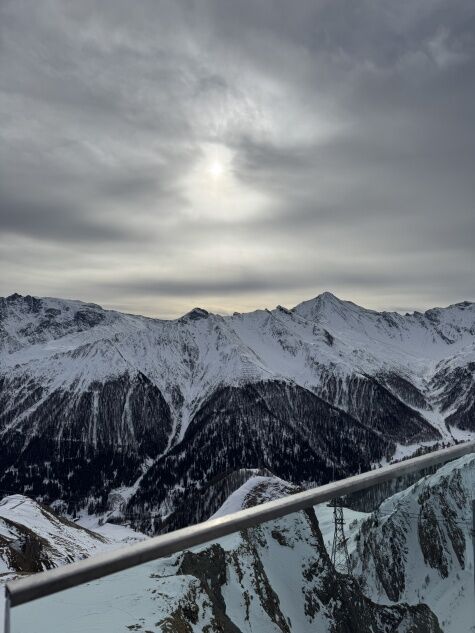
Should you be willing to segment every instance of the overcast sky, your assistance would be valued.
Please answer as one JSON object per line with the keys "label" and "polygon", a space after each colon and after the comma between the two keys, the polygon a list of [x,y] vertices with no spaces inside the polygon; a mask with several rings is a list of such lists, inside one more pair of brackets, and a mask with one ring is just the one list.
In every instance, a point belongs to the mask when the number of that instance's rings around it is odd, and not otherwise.
{"label": "overcast sky", "polygon": [[369,307],[406,310],[475,299],[475,2],[471,0],[319,0],[246,1],[74,0],[0,0],[0,296],[15,292],[82,299],[133,312],[173,318],[196,305],[220,312],[295,304],[326,290]]}

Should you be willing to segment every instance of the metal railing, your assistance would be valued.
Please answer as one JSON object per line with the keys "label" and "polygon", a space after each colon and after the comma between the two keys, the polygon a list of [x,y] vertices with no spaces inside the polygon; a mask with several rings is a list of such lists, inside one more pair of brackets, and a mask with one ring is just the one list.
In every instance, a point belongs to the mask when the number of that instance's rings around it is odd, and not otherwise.
{"label": "metal railing", "polygon": [[9,633],[9,612],[10,608],[134,567],[150,561],[171,555],[188,548],[209,542],[238,531],[341,497],[364,490],[402,476],[411,474],[433,466],[437,466],[475,451],[475,441],[470,441],[344,479],[205,522],[149,539],[114,552],[102,554],[88,559],[36,574],[27,578],[11,581],[6,584],[5,632]]}

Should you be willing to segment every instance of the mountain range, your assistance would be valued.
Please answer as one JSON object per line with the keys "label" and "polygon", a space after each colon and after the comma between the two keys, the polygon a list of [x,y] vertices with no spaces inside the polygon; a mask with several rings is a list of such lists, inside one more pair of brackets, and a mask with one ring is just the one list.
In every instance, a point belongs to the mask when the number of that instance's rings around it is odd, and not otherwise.
{"label": "mountain range", "polygon": [[452,443],[475,435],[475,303],[464,302],[419,313],[375,312],[325,293],[294,307],[223,316],[198,308],[175,320],[163,320],[122,313],[79,301],[15,295],[0,299],[0,489],[3,494],[23,493],[71,517],[86,512],[129,521],[146,533],[157,533],[202,520],[217,510],[231,492],[245,481],[249,469],[268,471],[298,486],[314,485],[369,469],[376,464],[409,455],[421,447]]}

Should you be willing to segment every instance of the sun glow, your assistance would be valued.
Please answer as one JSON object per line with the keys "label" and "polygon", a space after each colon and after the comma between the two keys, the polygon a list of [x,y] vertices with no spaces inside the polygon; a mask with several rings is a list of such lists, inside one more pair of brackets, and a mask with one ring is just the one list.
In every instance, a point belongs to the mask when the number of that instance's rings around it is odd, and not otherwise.
{"label": "sun glow", "polygon": [[218,161],[213,161],[209,166],[208,170],[210,175],[214,178],[219,178],[224,175],[225,170],[224,165],[223,163]]}
{"label": "sun glow", "polygon": [[265,194],[246,185],[235,174],[235,156],[234,151],[224,145],[216,144],[203,144],[198,159],[183,179],[183,185],[189,202],[187,209],[188,215],[195,220],[199,219],[231,223],[240,222],[245,218],[258,216],[269,205],[269,199]]}

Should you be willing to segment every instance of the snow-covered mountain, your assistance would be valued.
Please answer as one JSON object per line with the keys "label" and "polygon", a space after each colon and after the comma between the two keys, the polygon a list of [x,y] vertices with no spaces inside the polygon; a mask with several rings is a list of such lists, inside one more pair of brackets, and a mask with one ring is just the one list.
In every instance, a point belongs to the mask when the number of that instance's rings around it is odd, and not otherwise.
{"label": "snow-covered mountain", "polygon": [[435,474],[425,477],[409,488],[387,499],[361,526],[356,551],[353,555],[356,566],[354,572],[368,597],[380,604],[406,603],[411,604],[425,603],[437,615],[444,633],[457,633],[475,631],[474,582],[474,554],[472,544],[472,502],[475,498],[475,455],[468,455],[439,469]]}
{"label": "snow-covered mountain", "polygon": [[[104,633],[135,630],[158,631],[165,633],[189,632],[228,633],[330,633],[334,632],[391,633],[395,631],[415,633],[442,633],[436,617],[425,604],[408,605],[404,604],[380,605],[368,598],[354,579],[336,573],[330,561],[314,511],[310,509],[227,536],[215,543],[199,546],[164,559],[154,561],[50,597],[22,608],[16,616],[16,625],[23,630],[31,630],[32,622],[41,622],[48,626],[49,633],[60,633],[66,628],[71,633],[100,629]],[[250,478],[230,496],[216,515],[221,515],[277,498],[295,491],[296,487],[276,477],[249,473]]]}
{"label": "snow-covered mountain", "polygon": [[11,495],[2,498],[0,502],[0,586],[10,578],[39,572],[56,567],[143,540],[147,537],[126,527],[112,524],[99,524],[94,519],[85,516],[73,522],[58,514],[51,508],[22,495]]}
{"label": "snow-covered mountain", "polygon": [[319,483],[370,468],[372,463],[404,455],[423,443],[449,442],[475,432],[475,304],[467,302],[408,315],[373,312],[325,293],[290,310],[281,307],[230,316],[215,315],[198,308],[176,320],[153,319],[106,310],[97,305],[59,299],[12,296],[0,300],[0,490],[23,493],[48,503],[62,501],[62,510],[72,515],[81,509],[127,515],[144,531],[160,531],[203,519],[216,510],[239,479],[240,469],[266,469],[297,484]]}
{"label": "snow-covered mountain", "polygon": [[[385,500],[375,512],[366,515],[345,510],[353,563],[352,577],[336,572],[329,558],[333,523],[327,519],[332,509],[322,506],[295,513],[185,551],[52,596],[21,609],[15,616],[16,625],[30,631],[32,622],[47,623],[50,633],[62,632],[67,623],[69,633],[79,633],[100,626],[102,631],[155,630],[167,633],[180,631],[244,633],[343,632],[391,633],[395,631],[418,633],[468,633],[473,630],[473,553],[471,545],[471,508],[475,479],[475,455],[468,455],[439,468],[437,472]],[[111,540],[63,520],[51,510],[23,497],[8,497],[0,507],[0,515],[18,529],[19,524],[33,538],[60,552],[50,559],[51,567],[111,547]],[[240,471],[242,482],[211,518],[218,517],[299,491],[299,487],[263,471]],[[101,526],[108,533],[114,526]],[[14,547],[19,551],[21,543],[17,540]]]}
{"label": "snow-covered mountain", "polygon": [[[72,522],[54,512],[52,508],[42,505],[23,495],[10,495],[0,499],[0,632],[3,633],[4,613],[4,598],[3,585],[11,580],[87,558],[102,552],[120,548],[132,543],[147,539],[145,535],[138,533],[127,527],[108,524],[100,525],[91,517],[84,516],[77,522]],[[37,618],[33,617],[34,626],[38,624]],[[32,625],[27,630],[35,630]]]}
{"label": "snow-covered mountain", "polygon": [[104,537],[55,514],[51,509],[21,495],[11,495],[0,500],[0,581],[5,576],[35,573],[88,557],[103,549],[108,540]]}

